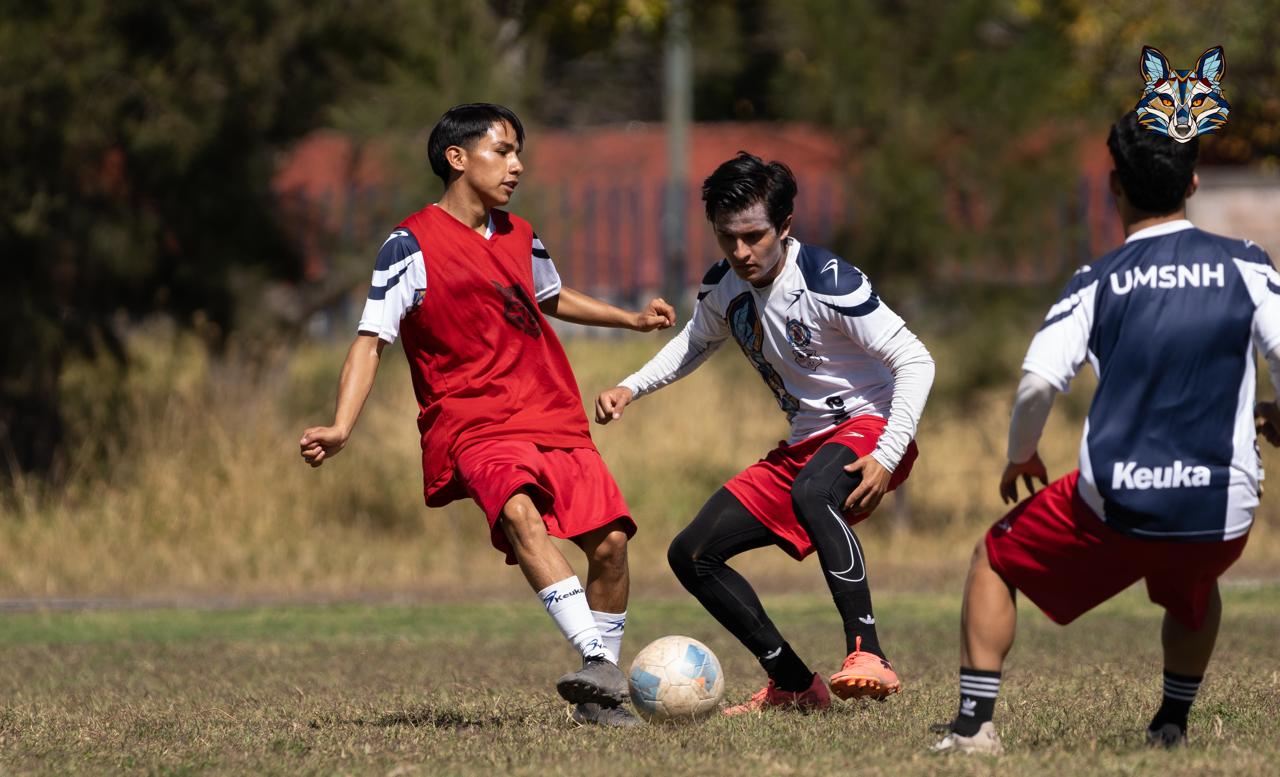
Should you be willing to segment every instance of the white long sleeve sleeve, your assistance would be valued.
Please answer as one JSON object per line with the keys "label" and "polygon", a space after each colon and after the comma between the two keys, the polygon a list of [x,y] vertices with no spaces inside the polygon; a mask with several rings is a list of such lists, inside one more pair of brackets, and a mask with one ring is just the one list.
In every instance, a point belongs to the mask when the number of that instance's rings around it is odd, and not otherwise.
{"label": "white long sleeve sleeve", "polygon": [[618,385],[632,390],[634,400],[676,381],[692,372],[709,358],[728,336],[728,332],[721,321],[717,327],[714,317],[709,317],[700,306],[686,326],[641,368],[621,381]]}
{"label": "white long sleeve sleeve", "polygon": [[886,426],[871,456],[891,472],[898,466],[915,434],[935,376],[935,363],[924,345],[907,327],[903,326],[875,350],[894,375],[894,389]]}
{"label": "white long sleeve sleeve", "polygon": [[1030,459],[1037,449],[1038,443],[1058,392],[1050,382],[1036,373],[1025,371],[1017,389],[1009,432],[1007,454],[1009,462],[1022,463]]}

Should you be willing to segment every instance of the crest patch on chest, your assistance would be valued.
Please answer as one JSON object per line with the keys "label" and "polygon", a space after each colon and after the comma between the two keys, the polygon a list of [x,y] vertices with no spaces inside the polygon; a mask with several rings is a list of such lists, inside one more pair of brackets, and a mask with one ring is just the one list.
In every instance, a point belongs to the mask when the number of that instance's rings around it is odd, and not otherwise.
{"label": "crest patch on chest", "polygon": [[786,326],[786,333],[788,341],[791,345],[799,347],[807,346],[812,341],[812,333],[808,326],[796,319],[788,319]]}
{"label": "crest patch on chest", "polygon": [[541,331],[538,321],[538,317],[532,303],[522,289],[518,286],[505,286],[496,281],[490,281],[494,287],[503,298],[504,306],[504,316],[508,322],[521,331],[534,338],[540,337]]}

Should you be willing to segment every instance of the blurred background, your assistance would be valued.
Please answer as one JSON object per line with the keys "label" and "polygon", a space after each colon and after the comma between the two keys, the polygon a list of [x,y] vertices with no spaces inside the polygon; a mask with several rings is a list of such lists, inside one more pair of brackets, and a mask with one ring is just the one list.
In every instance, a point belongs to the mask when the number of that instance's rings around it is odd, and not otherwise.
{"label": "blurred background", "polygon": [[[1210,45],[1225,46],[1230,125],[1201,142],[1201,189],[1189,205],[1198,226],[1280,247],[1280,1],[1196,1],[882,0],[487,0],[124,2],[6,2],[0,17],[0,592],[4,600],[383,597],[434,594],[527,596],[517,573],[503,567],[471,502],[429,512],[422,504],[414,399],[399,346],[389,350],[373,396],[346,452],[316,472],[300,463],[296,441],[305,426],[330,422],[337,379],[379,245],[393,226],[440,194],[425,161],[426,133],[449,105],[488,100],[515,108],[528,128],[523,183],[510,208],[535,224],[568,285],[628,306],[665,293],[688,315],[697,278],[718,257],[697,196],[701,179],[740,149],[790,164],[800,180],[795,235],[838,251],[865,270],[933,352],[940,372],[918,436],[923,454],[908,485],[864,527],[872,578],[894,588],[957,586],[979,531],[1003,512],[996,491],[1013,388],[1025,346],[1067,275],[1122,239],[1107,186],[1106,128],[1139,98],[1138,51],[1149,43],[1185,69]],[[663,559],[666,543],[720,483],[785,437],[785,420],[736,349],[726,349],[697,374],[634,406],[623,423],[593,430],[642,527],[631,554],[638,593],[677,590]],[[669,336],[605,333],[560,328],[586,400],[638,367]],[[1042,449],[1054,477],[1072,467],[1093,378],[1084,374],[1054,412]],[[1235,578],[1274,578],[1280,556],[1270,496]],[[773,589],[822,587],[816,569],[755,553]]]}

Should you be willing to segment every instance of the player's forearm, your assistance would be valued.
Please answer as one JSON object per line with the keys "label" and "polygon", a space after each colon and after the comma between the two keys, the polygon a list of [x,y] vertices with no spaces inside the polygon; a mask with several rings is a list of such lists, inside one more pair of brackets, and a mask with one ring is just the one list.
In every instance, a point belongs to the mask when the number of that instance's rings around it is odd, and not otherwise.
{"label": "player's forearm", "polygon": [[693,336],[694,321],[691,321],[641,368],[618,384],[631,390],[635,399],[678,380],[690,373],[703,363],[715,349],[718,343],[705,342]]}
{"label": "player's forearm", "polygon": [[1022,463],[1029,460],[1036,452],[1038,443],[1051,410],[1057,391],[1046,379],[1032,372],[1025,372],[1017,389],[1009,433],[1007,454],[1009,462]]}
{"label": "player's forearm", "polygon": [[904,326],[885,346],[884,358],[894,377],[894,391],[886,424],[872,456],[890,472],[894,471],[914,437],[935,377],[935,365],[931,356],[921,341]]}
{"label": "player's forearm", "polygon": [[342,430],[345,436],[349,436],[355,425],[372,388],[379,364],[384,342],[376,336],[361,333],[355,340],[349,350],[341,372],[333,426]]}
{"label": "player's forearm", "polygon": [[635,328],[637,315],[570,288],[562,287],[559,294],[541,303],[541,307],[544,313],[566,322],[584,325],[619,328]]}

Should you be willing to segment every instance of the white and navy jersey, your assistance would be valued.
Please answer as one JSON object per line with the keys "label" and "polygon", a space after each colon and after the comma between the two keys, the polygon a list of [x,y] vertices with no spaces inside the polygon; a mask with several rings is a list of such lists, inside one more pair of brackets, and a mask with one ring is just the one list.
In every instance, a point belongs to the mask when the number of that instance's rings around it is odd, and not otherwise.
{"label": "white and navy jersey", "polygon": [[726,259],[714,265],[704,277],[693,316],[684,329],[645,366],[619,384],[632,390],[637,397],[675,381],[698,367],[723,341],[734,339],[765,382],[791,424],[790,444],[824,432],[852,417],[871,414],[888,420],[873,457],[892,472],[912,439],[933,378],[933,362],[924,346],[905,326],[903,320],[880,300],[867,278],[851,264],[824,249],[788,238],[781,272],[769,286],[756,288],[733,273]]}
{"label": "white and navy jersey", "polygon": [[[429,283],[421,248],[417,240],[408,229],[401,228],[392,232],[379,250],[364,310],[358,325],[358,332],[375,334],[390,345],[399,337],[401,319],[421,302]],[[536,301],[541,302],[560,293],[561,281],[550,255],[536,233],[533,238],[531,257]],[[493,224],[491,216],[485,235],[487,240],[493,233]]]}
{"label": "white and navy jersey", "polygon": [[1266,253],[1254,243],[1207,234],[1183,219],[1137,231],[1121,247],[1076,272],[1033,340],[1022,367],[1063,391],[1087,358],[1100,378],[1085,426],[1079,460],[1081,497],[1113,528],[1136,537],[1166,540],[1219,541],[1240,537],[1249,530],[1262,476],[1253,420],[1255,396],[1255,344],[1268,354],[1280,344],[1280,279]]}

